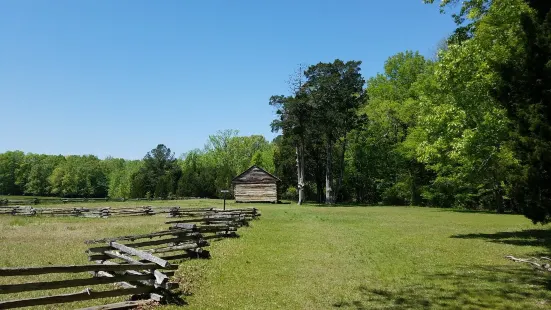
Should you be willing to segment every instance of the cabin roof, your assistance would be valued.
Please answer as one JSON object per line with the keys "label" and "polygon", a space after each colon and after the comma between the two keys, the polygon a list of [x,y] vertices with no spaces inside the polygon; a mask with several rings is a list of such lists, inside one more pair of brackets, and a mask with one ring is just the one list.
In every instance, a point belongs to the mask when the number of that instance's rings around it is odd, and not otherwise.
{"label": "cabin roof", "polygon": [[[278,178],[260,167],[254,165],[249,168],[237,176],[232,179],[232,183],[258,183],[275,182],[282,181]],[[248,175],[255,172],[259,172],[262,176],[257,173],[249,178],[247,178]]]}

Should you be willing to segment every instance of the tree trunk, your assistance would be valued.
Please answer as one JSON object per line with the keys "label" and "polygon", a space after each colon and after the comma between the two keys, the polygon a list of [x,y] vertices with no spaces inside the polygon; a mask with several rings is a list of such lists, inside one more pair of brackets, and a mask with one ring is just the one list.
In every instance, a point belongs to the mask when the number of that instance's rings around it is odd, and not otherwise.
{"label": "tree trunk", "polygon": [[333,204],[334,202],[333,192],[332,185],[333,181],[332,168],[332,142],[329,138],[326,147],[326,182],[325,193],[326,199],[325,203],[328,204]]}
{"label": "tree trunk", "polygon": [[345,133],[343,141],[343,145],[342,150],[340,161],[340,169],[339,174],[340,172],[337,182],[337,187],[335,193],[335,199],[338,200],[340,195],[344,173],[345,165],[345,155],[347,143],[347,134]]}
{"label": "tree trunk", "polygon": [[502,214],[505,212],[503,197],[501,192],[501,188],[498,183],[496,186],[494,192],[496,203],[496,207],[497,213]]}
{"label": "tree trunk", "polygon": [[498,214],[503,214],[505,210],[504,205],[504,200],[502,194],[500,182],[499,182],[497,178],[494,170],[493,174],[494,188],[493,193],[494,191],[494,197],[496,205],[496,210]]}
{"label": "tree trunk", "polygon": [[297,177],[297,189],[299,193],[299,196],[297,204],[300,205],[301,205],[300,188],[300,176],[301,178],[300,167],[300,144],[296,144],[295,148],[296,156]]}
{"label": "tree trunk", "polygon": [[416,193],[417,191],[416,186],[415,173],[414,169],[415,169],[412,165],[411,160],[409,163],[410,184],[410,206],[412,206],[416,204]]}
{"label": "tree trunk", "polygon": [[316,181],[316,189],[317,201],[318,203],[322,203],[323,201],[323,180],[322,178],[320,179],[317,178]]}
{"label": "tree trunk", "polygon": [[297,179],[298,199],[298,205],[301,205],[304,201],[304,147],[304,143],[302,140],[296,148],[297,160]]}

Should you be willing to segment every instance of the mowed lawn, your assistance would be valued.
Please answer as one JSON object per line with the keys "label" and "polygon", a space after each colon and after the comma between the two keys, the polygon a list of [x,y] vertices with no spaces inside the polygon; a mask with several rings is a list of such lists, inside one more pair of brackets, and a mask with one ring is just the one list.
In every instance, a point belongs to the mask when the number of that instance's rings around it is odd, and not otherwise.
{"label": "mowed lawn", "polygon": [[[505,259],[505,255],[524,257],[551,253],[550,226],[536,226],[522,216],[459,212],[437,209],[402,207],[339,207],[280,205],[237,205],[229,203],[229,207],[259,207],[263,215],[249,227],[238,230],[242,237],[213,242],[210,248],[212,259],[185,261],[177,273],[183,289],[193,294],[185,297],[188,309],[453,309],[546,309],[551,307],[551,277]],[[163,216],[100,219],[62,218],[0,216],[0,266],[9,266],[87,263],[84,240],[92,238],[151,232],[165,228]],[[122,206],[137,205],[222,206],[219,200],[188,200],[184,201],[97,204]],[[65,309],[100,303],[86,302],[44,309]],[[37,292],[22,296],[40,296],[44,292]],[[163,306],[162,309],[180,309],[176,306]],[[3,278],[0,283],[7,284],[9,279]],[[77,206],[91,206],[96,204],[78,204]]]}
{"label": "mowed lawn", "polygon": [[549,252],[551,243],[549,227],[536,226],[522,216],[456,212],[438,209],[398,207],[325,207],[286,205],[261,206],[262,218],[241,231],[241,238],[221,241],[212,246],[213,259],[206,261],[197,261],[182,266],[180,274],[192,282],[193,296],[188,297],[189,309],[421,309],[429,308],[466,309],[551,309],[550,277],[534,271],[530,267],[513,263],[503,257],[510,254],[522,257]]}

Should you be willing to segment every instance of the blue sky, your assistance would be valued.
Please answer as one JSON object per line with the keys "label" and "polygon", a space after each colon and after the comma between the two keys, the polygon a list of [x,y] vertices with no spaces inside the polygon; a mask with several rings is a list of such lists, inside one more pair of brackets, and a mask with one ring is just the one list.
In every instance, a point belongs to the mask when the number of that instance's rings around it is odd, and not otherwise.
{"label": "blue sky", "polygon": [[267,101],[273,94],[287,94],[286,80],[299,63],[312,64],[336,60],[363,60],[362,71],[366,79],[381,71],[386,58],[402,50],[417,50],[428,57],[433,55],[438,42],[453,31],[454,25],[450,15],[441,15],[437,5],[424,5],[421,0],[259,1],[180,1],[90,0],[83,1],[5,0],[0,2],[0,152],[17,149],[27,152],[54,154],[90,154],[138,159],[161,142],[179,154],[195,148],[201,148],[210,134],[225,129],[238,129],[242,135],[261,134],[271,140],[274,136],[269,125],[275,114]]}

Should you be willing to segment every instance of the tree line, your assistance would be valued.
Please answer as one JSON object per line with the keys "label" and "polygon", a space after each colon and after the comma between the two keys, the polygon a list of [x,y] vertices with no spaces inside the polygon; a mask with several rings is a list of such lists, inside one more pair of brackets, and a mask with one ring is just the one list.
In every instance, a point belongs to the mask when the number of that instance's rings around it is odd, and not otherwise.
{"label": "tree line", "polygon": [[178,158],[164,145],[160,145],[138,161],[110,158],[101,160],[93,156],[52,156],[11,152],[0,154],[0,194],[58,195],[68,197],[166,197],[175,196],[218,197],[220,190],[229,188],[232,178],[255,163],[282,179],[280,188],[284,198],[328,203],[345,202],[467,208],[522,213],[535,222],[550,222],[551,215],[551,2],[544,0],[465,0],[442,0],[439,5],[444,12],[451,6],[458,12],[452,15],[458,27],[440,46],[436,56],[428,58],[414,51],[404,51],[388,57],[383,72],[366,79],[361,75],[361,61],[336,61],[299,67],[289,80],[290,94],[272,96],[268,102],[276,110],[271,130],[281,134],[270,142],[261,136],[242,137],[230,129],[211,136],[203,149],[190,151]]}
{"label": "tree line", "polygon": [[287,164],[287,169],[278,173],[292,175],[298,192],[298,202],[313,199],[327,203],[351,201],[378,204],[423,205],[441,207],[456,207],[523,213],[535,222],[550,222],[551,215],[551,2],[542,0],[471,0],[463,1],[445,0],[440,3],[442,12],[452,6],[460,9],[453,16],[457,24],[455,32],[441,44],[436,56],[429,59],[413,51],[405,51],[389,57],[382,72],[364,82],[360,72],[361,61],[336,61],[329,63],[320,63],[299,69],[290,80],[291,94],[271,96],[270,104],[276,108],[276,117],[272,124],[272,130],[282,133],[280,144],[297,165]]}
{"label": "tree line", "polygon": [[250,166],[256,164],[274,173],[273,152],[273,145],[262,136],[239,136],[236,130],[225,130],[211,136],[203,149],[193,150],[177,158],[169,148],[161,144],[146,154],[142,160],[129,160],[109,157],[102,160],[92,155],[76,156],[50,155],[27,153],[20,151],[10,151],[0,154],[0,195],[19,195],[77,197],[148,198],[205,197],[214,198],[220,196],[220,190],[230,188],[232,178]]}

